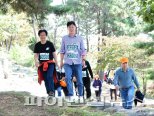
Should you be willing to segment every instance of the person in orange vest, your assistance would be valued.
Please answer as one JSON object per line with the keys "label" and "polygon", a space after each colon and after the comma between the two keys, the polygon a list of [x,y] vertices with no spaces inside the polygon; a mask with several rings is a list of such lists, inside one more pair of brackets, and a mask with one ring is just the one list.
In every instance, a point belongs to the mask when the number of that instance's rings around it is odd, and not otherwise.
{"label": "person in orange vest", "polygon": [[38,35],[40,39],[40,41],[35,44],[34,51],[35,66],[38,68],[38,76],[39,76],[38,80],[41,85],[41,81],[43,80],[45,81],[45,85],[47,93],[49,96],[53,96],[55,95],[54,82],[57,83],[56,76],[54,76],[56,69],[55,71],[55,66],[56,64],[59,68],[57,61],[57,57],[55,48],[52,42],[48,41],[47,38],[48,32],[45,30],[39,30]]}

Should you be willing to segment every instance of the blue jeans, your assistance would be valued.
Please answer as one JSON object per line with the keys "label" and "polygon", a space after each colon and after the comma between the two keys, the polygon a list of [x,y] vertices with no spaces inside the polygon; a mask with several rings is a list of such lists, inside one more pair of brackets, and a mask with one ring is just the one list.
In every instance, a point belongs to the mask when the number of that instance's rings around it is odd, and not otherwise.
{"label": "blue jeans", "polygon": [[130,86],[129,88],[120,89],[120,90],[122,101],[123,108],[128,109],[132,109],[132,107],[134,99],[134,94],[135,90],[134,86]]}
{"label": "blue jeans", "polygon": [[61,96],[61,87],[59,87],[57,88],[58,96]]}
{"label": "blue jeans", "polygon": [[83,96],[83,88],[82,73],[82,65],[80,64],[68,65],[70,64],[64,64],[65,74],[66,76],[66,80],[68,92],[68,96],[73,96],[74,92],[73,94],[73,89],[72,76],[75,76],[77,80],[77,84],[78,88],[79,96]]}
{"label": "blue jeans", "polygon": [[55,92],[54,88],[54,84],[53,75],[55,65],[53,64],[48,64],[48,68],[47,71],[43,71],[43,67],[41,67],[41,71],[42,71],[45,83],[45,87],[46,87],[47,94],[50,92]]}

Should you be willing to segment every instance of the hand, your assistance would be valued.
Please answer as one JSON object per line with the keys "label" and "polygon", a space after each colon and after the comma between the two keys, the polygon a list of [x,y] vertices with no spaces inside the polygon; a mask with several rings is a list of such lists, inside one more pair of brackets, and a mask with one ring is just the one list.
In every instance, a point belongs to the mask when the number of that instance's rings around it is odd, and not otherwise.
{"label": "hand", "polygon": [[119,86],[117,84],[115,87],[117,91],[119,90]]}
{"label": "hand", "polygon": [[55,63],[55,64],[59,70],[61,69],[58,63]]}
{"label": "hand", "polygon": [[59,68],[62,69],[63,65],[64,65],[62,61],[61,62]]}
{"label": "hand", "polygon": [[137,88],[137,91],[140,91],[140,88]]}
{"label": "hand", "polygon": [[85,60],[86,59],[84,54],[82,57],[82,60]]}
{"label": "hand", "polygon": [[35,62],[35,66],[38,68],[40,64],[38,63],[40,62]]}
{"label": "hand", "polygon": [[66,77],[62,77],[61,81],[62,79],[64,82],[65,78]]}
{"label": "hand", "polygon": [[76,77],[73,77],[72,81],[74,82],[78,82],[77,81]]}

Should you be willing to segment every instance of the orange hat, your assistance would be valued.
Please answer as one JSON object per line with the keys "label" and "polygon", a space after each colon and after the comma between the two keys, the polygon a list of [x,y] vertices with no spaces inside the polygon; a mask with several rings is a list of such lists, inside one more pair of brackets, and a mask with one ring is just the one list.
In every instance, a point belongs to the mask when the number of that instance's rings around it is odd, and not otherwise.
{"label": "orange hat", "polygon": [[65,81],[61,80],[60,79],[60,84],[62,87],[66,87],[67,85]]}
{"label": "orange hat", "polygon": [[120,59],[120,62],[123,63],[128,63],[128,58],[124,57]]}

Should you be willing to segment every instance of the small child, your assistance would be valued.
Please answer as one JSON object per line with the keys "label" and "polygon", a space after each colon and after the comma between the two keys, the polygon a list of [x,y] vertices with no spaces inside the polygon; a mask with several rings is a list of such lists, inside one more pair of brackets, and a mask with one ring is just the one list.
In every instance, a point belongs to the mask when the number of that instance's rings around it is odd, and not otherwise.
{"label": "small child", "polygon": [[95,75],[93,85],[94,89],[95,87],[95,92],[97,100],[97,101],[101,101],[101,92],[102,84],[101,80],[100,80],[98,75]]}

